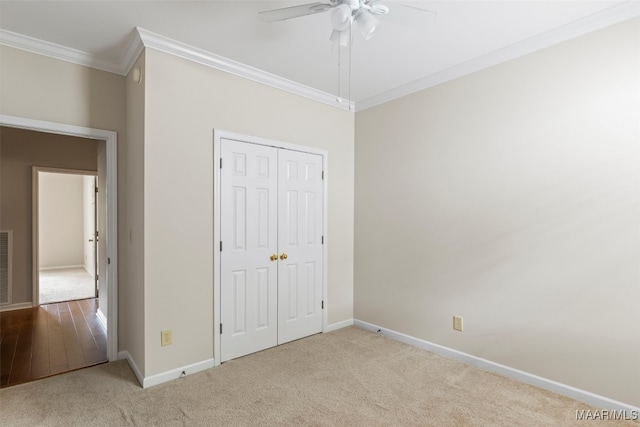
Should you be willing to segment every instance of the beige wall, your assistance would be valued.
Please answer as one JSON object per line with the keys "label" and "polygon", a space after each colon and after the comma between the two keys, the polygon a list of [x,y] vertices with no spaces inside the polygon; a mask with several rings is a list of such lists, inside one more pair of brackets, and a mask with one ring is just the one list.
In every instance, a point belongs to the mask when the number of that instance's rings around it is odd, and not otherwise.
{"label": "beige wall", "polygon": [[4,127],[0,127],[0,230],[13,230],[14,255],[13,260],[13,285],[12,304],[32,302],[32,166],[52,167],[85,170],[96,170],[97,142],[81,138],[49,134]]}
{"label": "beige wall", "polygon": [[124,77],[98,70],[0,45],[0,113],[8,115],[115,131],[119,132],[119,144],[124,142],[125,118],[125,96]]}
{"label": "beige wall", "polygon": [[[638,223],[640,216],[640,20],[635,19],[356,114],[355,318],[366,321],[636,406],[640,405],[640,283]],[[464,333],[452,331],[452,315],[464,316]]]}
{"label": "beige wall", "polygon": [[41,172],[39,176],[39,201],[38,205],[39,213],[39,265],[40,269],[65,266],[84,266],[84,209],[83,176],[63,173],[51,173]]}
{"label": "beige wall", "polygon": [[[119,242],[126,247],[127,261],[121,268],[121,277],[126,285],[119,286],[119,318],[122,323],[119,338],[121,350],[126,350],[143,375],[145,368],[145,332],[144,328],[145,318],[144,244],[144,141],[145,87],[146,83],[145,70],[145,53],[143,52],[136,62],[126,80],[127,142],[125,150],[127,183],[126,201],[124,206],[126,220],[119,223],[121,234],[126,234],[124,239]],[[142,80],[139,84],[133,81],[132,74],[136,68],[142,71]]]}
{"label": "beige wall", "polygon": [[[148,49],[146,55],[144,166],[145,350],[145,377],[211,358],[213,351],[213,128],[222,129],[329,150],[329,205],[328,314],[330,323],[352,318],[353,208],[354,123],[352,114],[238,77]],[[160,330],[173,329],[173,346],[160,347]]]}

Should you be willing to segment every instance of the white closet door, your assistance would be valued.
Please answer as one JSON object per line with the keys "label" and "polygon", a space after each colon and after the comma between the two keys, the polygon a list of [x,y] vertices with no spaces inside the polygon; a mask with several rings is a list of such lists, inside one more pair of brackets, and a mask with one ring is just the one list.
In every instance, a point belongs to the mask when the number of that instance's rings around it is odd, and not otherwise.
{"label": "white closet door", "polygon": [[277,149],[270,147],[222,139],[221,144],[222,167],[221,172],[221,238],[222,242],[221,263],[221,362],[277,345],[278,340],[277,303],[277,261],[270,258],[277,253]]}
{"label": "white closet door", "polygon": [[278,194],[278,248],[280,257],[278,263],[278,344],[284,343],[323,331],[322,330],[322,290],[323,278],[322,221],[323,204],[322,187],[322,156],[282,149],[278,153],[278,173],[279,177]]}

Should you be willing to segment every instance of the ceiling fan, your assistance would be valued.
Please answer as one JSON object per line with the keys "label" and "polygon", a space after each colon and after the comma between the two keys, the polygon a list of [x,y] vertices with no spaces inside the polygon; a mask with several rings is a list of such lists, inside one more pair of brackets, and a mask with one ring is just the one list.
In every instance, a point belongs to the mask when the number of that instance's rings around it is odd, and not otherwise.
{"label": "ceiling fan", "polygon": [[388,6],[384,4],[384,0],[329,0],[328,4],[318,2],[259,12],[259,18],[265,22],[270,23],[329,11],[330,18],[333,29],[330,39],[333,43],[337,42],[344,47],[349,43],[351,24],[356,23],[359,30],[365,40],[369,40],[373,35],[378,24],[376,16],[387,15],[392,16],[397,15],[396,23],[411,26],[422,26],[436,18],[435,12],[409,5],[394,2]]}

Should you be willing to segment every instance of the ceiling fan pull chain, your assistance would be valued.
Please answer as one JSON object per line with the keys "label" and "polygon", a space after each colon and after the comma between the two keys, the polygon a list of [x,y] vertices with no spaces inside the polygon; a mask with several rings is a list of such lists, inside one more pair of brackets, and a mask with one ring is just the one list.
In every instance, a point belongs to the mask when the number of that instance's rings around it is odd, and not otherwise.
{"label": "ceiling fan pull chain", "polygon": [[348,68],[348,95],[347,99],[349,111],[351,111],[351,67],[352,49],[353,41],[352,36],[353,20],[351,20],[349,28],[349,42],[348,47],[349,51]]}
{"label": "ceiling fan pull chain", "polygon": [[342,47],[341,45],[338,41],[338,70],[337,68],[338,74],[338,92],[336,100],[340,104],[342,100],[341,95],[341,61],[342,51],[341,53]]}

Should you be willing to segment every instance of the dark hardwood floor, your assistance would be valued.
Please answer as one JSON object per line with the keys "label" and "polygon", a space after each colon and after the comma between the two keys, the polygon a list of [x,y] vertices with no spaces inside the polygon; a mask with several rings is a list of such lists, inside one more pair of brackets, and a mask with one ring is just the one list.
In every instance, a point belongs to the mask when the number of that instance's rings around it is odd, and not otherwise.
{"label": "dark hardwood floor", "polygon": [[6,387],[53,375],[107,362],[107,340],[106,331],[97,317],[98,299],[87,299],[43,305],[37,308],[0,312],[0,387]]}

